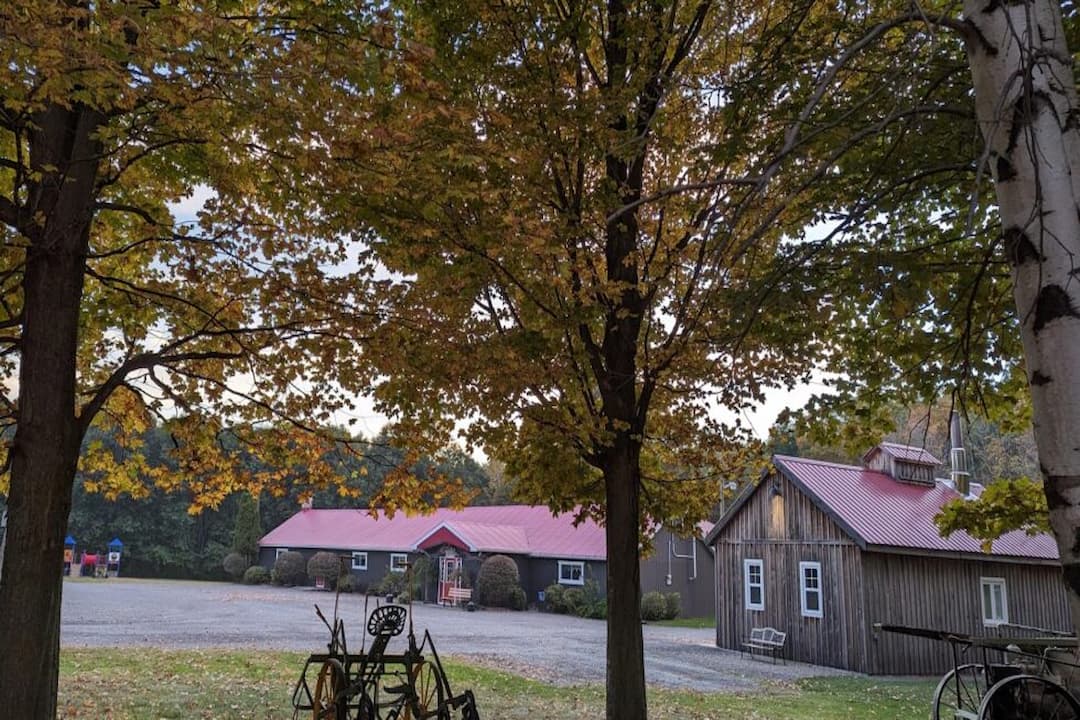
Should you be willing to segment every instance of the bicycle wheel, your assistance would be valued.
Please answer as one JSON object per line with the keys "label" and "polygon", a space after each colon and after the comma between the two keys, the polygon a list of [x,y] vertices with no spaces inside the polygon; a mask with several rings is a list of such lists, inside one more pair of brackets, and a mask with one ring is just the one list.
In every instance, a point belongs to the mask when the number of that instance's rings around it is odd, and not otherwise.
{"label": "bicycle wheel", "polygon": [[965,717],[961,713],[966,713],[970,716],[976,714],[989,685],[984,664],[965,664],[948,671],[939,682],[933,696],[931,720],[955,720],[959,717]]}
{"label": "bicycle wheel", "polygon": [[338,694],[346,687],[346,675],[342,665],[337,659],[328,659],[322,664],[317,678],[313,700],[313,720],[346,720],[346,711],[344,698],[339,702]]}
{"label": "bicycle wheel", "polygon": [[1080,704],[1065,687],[1047,677],[1028,675],[1017,675],[998,682],[988,690],[980,705],[977,717],[981,720],[1080,720]]}

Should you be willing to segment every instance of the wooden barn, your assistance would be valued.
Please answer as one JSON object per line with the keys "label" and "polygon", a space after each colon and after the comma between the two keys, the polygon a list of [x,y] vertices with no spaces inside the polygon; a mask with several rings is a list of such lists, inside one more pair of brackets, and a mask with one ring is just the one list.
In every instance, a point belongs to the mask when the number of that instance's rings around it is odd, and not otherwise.
{"label": "wooden barn", "polygon": [[934,479],[939,460],[921,449],[884,442],[864,455],[862,467],[775,455],[770,474],[742,496],[705,538],[715,551],[717,646],[738,649],[754,627],[772,627],[787,633],[784,655],[793,660],[875,674],[917,675],[940,674],[953,666],[948,646],[935,641],[874,632],[874,623],[926,627],[979,635],[1017,633],[1016,625],[1062,630],[1072,628],[1055,542],[1050,536],[1012,532],[994,541],[991,553],[983,553],[977,541],[961,531],[942,539],[932,519],[944,503],[959,496],[950,480]]}

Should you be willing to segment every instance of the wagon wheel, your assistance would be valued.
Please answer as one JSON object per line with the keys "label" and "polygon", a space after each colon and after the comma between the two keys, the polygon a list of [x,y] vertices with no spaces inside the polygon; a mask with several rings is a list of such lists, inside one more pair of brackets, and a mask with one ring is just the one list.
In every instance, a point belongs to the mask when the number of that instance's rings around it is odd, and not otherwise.
{"label": "wagon wheel", "polygon": [[1001,680],[988,690],[980,705],[978,715],[978,720],[1080,720],[1080,704],[1065,687],[1047,677],[1028,675],[1018,675]]}
{"label": "wagon wheel", "polygon": [[347,685],[345,672],[341,663],[335,659],[328,659],[322,664],[317,678],[313,700],[313,720],[346,720],[346,710],[344,698],[338,701],[338,695]]}
{"label": "wagon wheel", "polygon": [[975,715],[988,688],[985,665],[980,664],[965,664],[948,671],[939,682],[933,696],[931,720],[955,720],[961,711]]}
{"label": "wagon wheel", "polygon": [[420,661],[409,670],[410,685],[414,694],[413,700],[406,704],[400,720],[426,720],[430,718],[436,718],[440,720],[450,720],[449,712],[444,702],[443,679],[439,674],[438,670],[432,663],[425,661]]}

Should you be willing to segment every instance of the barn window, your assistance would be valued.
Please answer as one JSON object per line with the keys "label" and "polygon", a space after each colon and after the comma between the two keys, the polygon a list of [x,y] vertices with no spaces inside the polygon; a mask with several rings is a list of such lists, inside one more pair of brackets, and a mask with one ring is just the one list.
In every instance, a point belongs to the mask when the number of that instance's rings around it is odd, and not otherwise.
{"label": "barn window", "polygon": [[800,582],[800,595],[802,616],[819,618],[823,616],[822,605],[821,564],[816,562],[800,562],[799,566]]}
{"label": "barn window", "polygon": [[407,554],[397,553],[392,553],[390,556],[390,572],[403,573],[407,569],[408,559]]}
{"label": "barn window", "polygon": [[352,554],[352,562],[351,567],[355,570],[367,570],[368,560],[367,552],[354,551]]}
{"label": "barn window", "polygon": [[981,586],[981,599],[983,623],[988,626],[994,626],[1008,622],[1007,594],[1004,578],[982,577],[980,582]]}
{"label": "barn window", "polygon": [[580,561],[558,561],[559,581],[560,584],[574,585],[584,585],[584,562]]}
{"label": "barn window", "polygon": [[275,554],[275,560],[280,557],[284,554],[290,551],[289,550],[288,548],[277,548]]}
{"label": "barn window", "polygon": [[744,587],[745,609],[761,611],[765,609],[764,604],[764,584],[763,561],[759,559],[745,559],[744,564]]}

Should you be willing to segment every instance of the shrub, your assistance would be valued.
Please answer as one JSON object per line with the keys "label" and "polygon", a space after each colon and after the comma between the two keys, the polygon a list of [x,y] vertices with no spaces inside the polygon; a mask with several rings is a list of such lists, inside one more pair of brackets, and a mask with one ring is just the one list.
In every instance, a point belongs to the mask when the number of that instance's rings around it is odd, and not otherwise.
{"label": "shrub", "polygon": [[407,589],[397,594],[395,598],[395,602],[402,605],[409,604],[411,600],[412,596],[409,590]]}
{"label": "shrub", "polygon": [[271,576],[274,584],[287,586],[302,585],[306,582],[305,563],[301,553],[294,551],[289,551],[278,556],[275,561]]}
{"label": "shrub", "polygon": [[389,572],[374,586],[373,591],[376,595],[396,595],[405,590],[406,582],[405,573]]}
{"label": "shrub", "polygon": [[581,598],[576,613],[580,617],[599,619],[605,619],[607,615],[606,600],[604,596],[600,593],[598,584],[592,580],[587,580],[581,590]]}
{"label": "shrub", "polygon": [[268,584],[271,580],[271,572],[261,565],[256,565],[248,568],[243,575],[243,583],[250,585]]}
{"label": "shrub", "polygon": [[551,584],[545,590],[544,603],[548,611],[565,615],[568,611],[565,601],[565,587],[559,584]]}
{"label": "shrub", "polygon": [[572,587],[565,590],[563,594],[563,602],[567,613],[575,615],[582,616],[587,606],[587,599],[584,589],[577,587]]}
{"label": "shrub", "polygon": [[334,588],[336,582],[340,574],[342,563],[340,557],[332,552],[323,551],[315,554],[311,557],[307,564],[307,576],[311,578],[322,577],[325,581],[325,588],[329,590]]}
{"label": "shrub", "polygon": [[222,564],[227,575],[235,581],[239,581],[244,575],[246,570],[250,567],[250,563],[242,554],[235,552],[231,552],[224,557]]}
{"label": "shrub", "polygon": [[528,604],[526,593],[523,588],[517,586],[514,590],[510,607],[514,610],[522,611],[526,609]]}
{"label": "shrub", "polygon": [[524,593],[520,586],[520,575],[516,564],[510,557],[503,555],[494,555],[484,560],[480,568],[476,583],[475,599],[481,605],[494,607],[515,608],[518,603],[517,598],[518,592]]}
{"label": "shrub", "polygon": [[681,611],[681,595],[677,592],[664,594],[665,607],[664,620],[670,620],[677,618]]}
{"label": "shrub", "polygon": [[647,621],[656,621],[664,618],[666,611],[666,605],[664,597],[660,592],[653,591],[643,594],[641,601],[641,619]]}
{"label": "shrub", "polygon": [[367,589],[364,584],[356,580],[352,574],[345,574],[337,577],[336,589],[343,593],[363,592]]}

